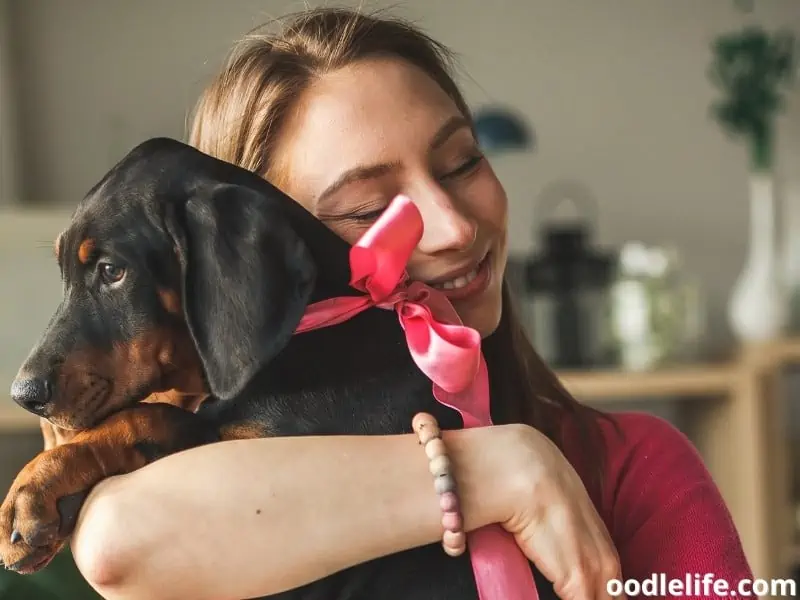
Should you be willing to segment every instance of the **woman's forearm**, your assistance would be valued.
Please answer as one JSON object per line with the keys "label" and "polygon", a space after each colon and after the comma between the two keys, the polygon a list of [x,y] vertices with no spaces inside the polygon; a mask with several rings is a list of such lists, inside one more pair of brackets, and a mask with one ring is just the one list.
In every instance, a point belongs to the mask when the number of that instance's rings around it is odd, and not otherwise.
{"label": "woman's forearm", "polygon": [[[350,566],[384,555],[440,540],[440,513],[425,455],[413,435],[378,437],[350,437],[278,438],[218,443],[167,457],[139,471],[103,482],[89,495],[72,541],[77,565],[91,583],[108,599],[138,598],[161,599],[183,598],[223,600],[266,595],[303,585]],[[468,530],[509,518],[513,480],[502,467],[503,447],[512,455],[518,425],[445,433],[459,485]]]}

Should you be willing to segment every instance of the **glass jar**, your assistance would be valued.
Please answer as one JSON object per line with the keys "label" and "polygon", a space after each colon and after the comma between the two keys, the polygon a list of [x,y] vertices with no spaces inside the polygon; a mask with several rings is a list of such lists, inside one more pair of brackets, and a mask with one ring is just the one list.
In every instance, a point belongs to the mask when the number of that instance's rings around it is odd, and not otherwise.
{"label": "glass jar", "polygon": [[673,248],[650,246],[635,242],[626,244],[620,250],[616,280],[611,286],[608,323],[620,366],[625,369],[639,371],[696,359],[700,354],[705,322],[700,289],[696,280],[683,270],[677,250]]}

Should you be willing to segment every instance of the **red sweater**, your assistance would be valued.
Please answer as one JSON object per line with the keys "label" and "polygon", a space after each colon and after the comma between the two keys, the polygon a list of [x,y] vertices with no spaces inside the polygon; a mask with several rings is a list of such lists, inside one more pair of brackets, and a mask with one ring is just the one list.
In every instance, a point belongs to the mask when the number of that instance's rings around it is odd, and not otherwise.
{"label": "red sweater", "polygon": [[[607,449],[603,497],[599,498],[594,493],[593,500],[614,541],[620,556],[624,580],[633,579],[642,582],[662,572],[667,579],[686,580],[687,574],[701,579],[707,573],[726,581],[736,596],[740,580],[752,580],[753,576],[728,509],[699,454],[686,436],[665,420],[646,413],[613,413],[623,437],[615,431],[612,424],[602,420]],[[695,593],[681,594],[681,598],[730,598],[732,594],[716,595],[712,586],[705,588],[696,585]],[[583,481],[588,483],[588,473],[573,461]],[[568,458],[573,452],[567,436],[565,443]]]}

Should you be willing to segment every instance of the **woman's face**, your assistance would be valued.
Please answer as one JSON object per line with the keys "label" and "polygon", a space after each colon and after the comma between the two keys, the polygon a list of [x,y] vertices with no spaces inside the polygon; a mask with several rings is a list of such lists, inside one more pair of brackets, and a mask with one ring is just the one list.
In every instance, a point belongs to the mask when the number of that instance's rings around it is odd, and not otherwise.
{"label": "woman's face", "polygon": [[465,323],[485,336],[494,331],[501,316],[501,287],[507,256],[507,197],[488,162],[483,158],[468,124],[455,104],[425,72],[396,59],[373,59],[325,75],[303,94],[278,143],[277,184],[347,241],[354,244],[398,193],[408,196],[418,208],[424,221],[424,234],[409,263],[409,275],[445,292]]}

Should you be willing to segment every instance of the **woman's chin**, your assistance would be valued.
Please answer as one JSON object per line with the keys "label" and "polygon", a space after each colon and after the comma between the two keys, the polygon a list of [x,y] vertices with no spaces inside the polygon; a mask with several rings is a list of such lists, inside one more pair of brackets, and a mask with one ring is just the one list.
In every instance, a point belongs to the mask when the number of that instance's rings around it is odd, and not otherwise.
{"label": "woman's chin", "polygon": [[501,320],[502,308],[499,303],[486,303],[479,306],[474,306],[461,310],[456,306],[460,317],[464,325],[478,331],[483,340],[493,334],[497,329]]}

